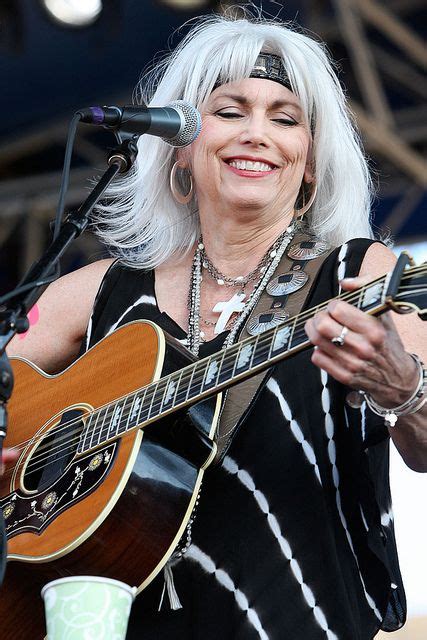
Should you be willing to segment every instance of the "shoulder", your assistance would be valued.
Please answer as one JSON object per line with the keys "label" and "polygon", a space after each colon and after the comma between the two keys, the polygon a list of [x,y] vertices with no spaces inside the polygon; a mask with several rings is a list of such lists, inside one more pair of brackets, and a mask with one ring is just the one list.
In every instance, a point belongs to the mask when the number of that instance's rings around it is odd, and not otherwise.
{"label": "shoulder", "polygon": [[337,271],[338,279],[340,280],[345,277],[355,277],[361,275],[370,275],[374,277],[385,274],[392,269],[396,261],[394,254],[384,243],[375,239],[365,238],[354,238],[337,247],[330,254],[328,261],[334,264]]}
{"label": "shoulder", "polygon": [[61,277],[50,285],[40,299],[39,304],[46,312],[50,310],[61,316],[71,313],[75,323],[79,323],[81,317],[83,322],[88,321],[94,301],[103,279],[106,273],[113,263],[113,259],[103,259],[95,262],[74,271]]}
{"label": "shoulder", "polygon": [[54,282],[48,287],[34,307],[33,318],[30,328],[26,333],[15,337],[11,342],[8,349],[9,354],[23,357],[33,362],[48,372],[56,372],[68,365],[77,355],[89,320],[96,295],[105,274],[114,261],[110,259],[95,262],[71,273],[63,276]]}
{"label": "shoulder", "polygon": [[384,274],[393,269],[396,262],[396,258],[393,252],[381,242],[375,242],[370,245],[366,252],[361,265],[360,272],[360,276],[370,276],[373,278]]}
{"label": "shoulder", "polygon": [[115,261],[112,257],[107,259],[102,259],[80,268],[70,273],[63,276],[50,285],[49,289],[56,288],[56,289],[80,286],[84,282],[89,289],[98,288],[104,276]]}

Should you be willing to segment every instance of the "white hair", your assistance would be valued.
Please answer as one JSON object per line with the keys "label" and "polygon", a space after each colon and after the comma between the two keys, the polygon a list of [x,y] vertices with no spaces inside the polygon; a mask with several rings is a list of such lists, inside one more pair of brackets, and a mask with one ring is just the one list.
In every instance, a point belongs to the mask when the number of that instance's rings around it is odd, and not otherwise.
{"label": "white hair", "polygon": [[[372,237],[370,222],[371,180],[358,135],[353,126],[344,95],[324,46],[301,32],[277,22],[252,16],[237,19],[217,15],[200,18],[174,51],[143,76],[135,94],[136,102],[140,99],[152,106],[163,106],[177,99],[185,100],[201,109],[218,81],[222,83],[238,81],[249,77],[258,55],[263,50],[282,56],[293,92],[299,97],[305,118],[313,134],[313,166],[317,187],[317,195],[308,215],[308,221],[313,232],[336,247],[352,237]],[[157,137],[144,135],[138,140],[139,154],[135,165],[129,174],[117,180],[108,190],[108,201],[96,209],[95,225],[97,232],[113,254],[129,266],[151,268],[158,266],[174,254],[182,255],[193,246],[200,232],[197,205],[194,199],[187,205],[178,204],[173,197],[169,185],[169,176],[177,151]]]}

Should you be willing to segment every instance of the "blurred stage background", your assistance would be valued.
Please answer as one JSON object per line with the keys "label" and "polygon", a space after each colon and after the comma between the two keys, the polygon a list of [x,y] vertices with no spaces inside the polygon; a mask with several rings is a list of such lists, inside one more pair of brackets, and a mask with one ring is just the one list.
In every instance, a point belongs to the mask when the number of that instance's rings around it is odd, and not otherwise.
{"label": "blurred stage background", "polygon": [[[242,2],[209,0],[0,0],[0,85],[2,89],[0,113],[0,294],[12,288],[50,240],[49,222],[55,217],[68,121],[76,109],[94,104],[121,105],[131,102],[132,90],[142,70],[157,52],[173,47],[187,30],[186,26],[171,35],[191,17],[233,5],[237,13]],[[297,22],[327,42],[340,71],[369,156],[378,191],[374,207],[374,222],[377,230],[392,236],[397,246],[410,249],[417,261],[427,260],[427,229],[426,204],[427,81],[425,75],[426,54],[422,39],[425,27],[422,12],[424,0],[295,0],[263,1],[262,5],[267,15]],[[395,634],[396,638],[427,638],[427,594],[424,586],[427,573],[427,516],[426,512],[427,478],[411,472],[393,455],[392,479],[394,488],[396,526],[401,550],[402,569],[406,579],[410,617],[408,628]],[[107,149],[114,145],[113,134],[81,126],[76,141],[66,209],[79,205],[88,192],[88,179],[104,170]],[[62,261],[62,271],[67,272],[106,254],[91,234],[86,232]]]}

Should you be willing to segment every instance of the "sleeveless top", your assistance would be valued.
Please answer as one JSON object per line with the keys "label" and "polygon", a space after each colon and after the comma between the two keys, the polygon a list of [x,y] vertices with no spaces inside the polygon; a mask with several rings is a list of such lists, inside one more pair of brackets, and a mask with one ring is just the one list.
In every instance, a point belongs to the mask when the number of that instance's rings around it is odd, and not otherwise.
{"label": "sleeveless top", "polygon": [[[344,400],[349,390],[312,364],[309,349],[272,367],[220,464],[206,469],[192,534],[192,543],[183,559],[173,567],[174,584],[183,608],[171,611],[166,598],[158,611],[164,584],[162,573],[135,599],[126,640],[368,640],[381,628],[391,632],[405,623],[405,599],[397,558],[388,475],[389,437],[382,420],[366,409],[349,409]],[[110,267],[99,290],[84,345],[87,349],[117,327],[136,319],[149,319],[183,342],[187,334],[166,314],[160,312],[156,302],[153,271],[132,270],[116,262]],[[370,240],[355,239],[334,250],[323,263],[305,304],[312,307],[339,294],[338,279],[357,274]],[[225,333],[202,345],[200,357],[220,350]]]}

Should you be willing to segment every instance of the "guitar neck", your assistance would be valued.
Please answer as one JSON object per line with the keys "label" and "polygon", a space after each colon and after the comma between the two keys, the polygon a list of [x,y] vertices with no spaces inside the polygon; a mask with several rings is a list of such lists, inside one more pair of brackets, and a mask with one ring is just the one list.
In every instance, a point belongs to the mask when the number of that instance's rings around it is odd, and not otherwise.
{"label": "guitar neck", "polygon": [[[183,408],[229,387],[270,367],[278,361],[285,359],[310,346],[310,342],[304,330],[305,322],[321,309],[326,309],[329,300],[321,305],[299,314],[278,326],[253,337],[247,338],[233,345],[189,365],[95,411],[88,421],[86,432],[79,445],[79,453],[85,452],[102,444],[115,439],[130,431],[140,428],[168,414]],[[346,292],[334,299],[342,299],[366,313],[377,315],[387,308],[386,295],[390,273],[353,292]]]}

